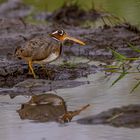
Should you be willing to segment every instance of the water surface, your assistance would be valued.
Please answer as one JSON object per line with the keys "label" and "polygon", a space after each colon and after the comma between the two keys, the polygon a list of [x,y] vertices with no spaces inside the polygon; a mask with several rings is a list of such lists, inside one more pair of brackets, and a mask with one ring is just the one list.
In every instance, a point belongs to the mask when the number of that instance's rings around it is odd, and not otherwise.
{"label": "water surface", "polygon": [[0,139],[5,140],[45,140],[52,140],[56,139],[67,140],[75,139],[86,140],[94,140],[92,139],[99,140],[139,140],[140,129],[116,128],[111,126],[103,125],[82,125],[75,122],[76,119],[96,114],[107,109],[114,107],[118,107],[123,105],[134,104],[138,104],[140,100],[139,88],[132,94],[129,93],[131,88],[134,84],[134,75],[128,76],[111,88],[109,87],[114,77],[113,76],[110,80],[104,79],[104,73],[99,73],[94,75],[91,75],[87,78],[82,78],[82,80],[89,80],[90,84],[80,86],[75,88],[69,89],[65,89],[57,90],[57,94],[63,97],[67,103],[69,110],[73,110],[78,108],[84,105],[89,103],[91,106],[86,110],[82,112],[79,116],[75,117],[72,122],[64,125],[53,122],[45,123],[36,123],[32,121],[26,120],[20,120],[20,119],[16,111],[20,106],[20,104],[30,99],[22,96],[19,96],[11,100],[8,96],[0,96]]}

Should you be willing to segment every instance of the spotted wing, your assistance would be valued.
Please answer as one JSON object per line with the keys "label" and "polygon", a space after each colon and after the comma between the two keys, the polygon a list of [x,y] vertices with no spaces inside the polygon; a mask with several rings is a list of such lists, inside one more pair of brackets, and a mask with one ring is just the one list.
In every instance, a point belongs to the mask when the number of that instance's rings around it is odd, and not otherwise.
{"label": "spotted wing", "polygon": [[24,48],[24,51],[26,55],[25,57],[31,57],[33,61],[34,60],[38,61],[44,59],[49,56],[49,55],[53,48],[56,48],[54,47],[58,45],[57,44],[53,42],[53,41],[48,38],[47,38],[41,37],[43,38],[35,38],[27,42]]}

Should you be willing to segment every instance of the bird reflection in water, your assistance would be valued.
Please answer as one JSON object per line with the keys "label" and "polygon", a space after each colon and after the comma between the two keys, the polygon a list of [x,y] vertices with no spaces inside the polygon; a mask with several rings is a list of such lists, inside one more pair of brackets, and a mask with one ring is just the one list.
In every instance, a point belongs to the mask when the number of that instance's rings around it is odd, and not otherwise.
{"label": "bird reflection in water", "polygon": [[74,116],[78,115],[84,110],[88,107],[89,107],[89,104],[85,106],[80,109],[73,111],[68,111],[67,108],[66,104],[63,98],[57,95],[53,94],[49,93],[51,94],[47,94],[33,95],[31,99],[27,102],[21,105],[21,108],[18,110],[16,111],[18,112],[21,119],[27,119],[39,121],[41,122],[56,121],[61,123],[70,122]]}

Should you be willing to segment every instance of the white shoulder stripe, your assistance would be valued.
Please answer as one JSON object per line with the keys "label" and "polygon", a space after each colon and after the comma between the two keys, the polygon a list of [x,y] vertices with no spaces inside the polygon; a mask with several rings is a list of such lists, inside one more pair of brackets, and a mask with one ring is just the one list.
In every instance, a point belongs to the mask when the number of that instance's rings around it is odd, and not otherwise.
{"label": "white shoulder stripe", "polygon": [[51,34],[55,34],[58,33],[58,29],[57,31],[55,31]]}

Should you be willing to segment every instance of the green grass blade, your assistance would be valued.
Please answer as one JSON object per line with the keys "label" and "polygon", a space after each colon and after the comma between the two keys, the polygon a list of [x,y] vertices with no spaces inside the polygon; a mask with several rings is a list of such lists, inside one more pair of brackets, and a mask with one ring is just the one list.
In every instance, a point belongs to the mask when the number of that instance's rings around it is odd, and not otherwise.
{"label": "green grass blade", "polygon": [[111,88],[113,86],[119,81],[127,74],[129,73],[127,72],[122,72],[119,76],[111,85]]}
{"label": "green grass blade", "polygon": [[140,49],[137,48],[133,45],[129,43],[127,43],[130,48],[136,52],[140,53]]}
{"label": "green grass blade", "polygon": [[138,82],[133,88],[130,93],[134,92],[134,91],[140,84],[140,79]]}
{"label": "green grass blade", "polygon": [[134,60],[132,61],[139,60],[140,58],[126,58],[126,60],[130,61]]}
{"label": "green grass blade", "polygon": [[111,50],[116,59],[120,61],[126,60],[126,57],[123,55],[115,51],[110,48],[108,49]]}

